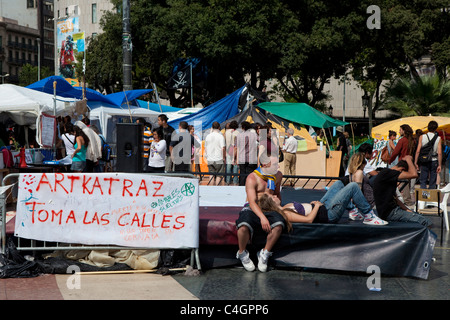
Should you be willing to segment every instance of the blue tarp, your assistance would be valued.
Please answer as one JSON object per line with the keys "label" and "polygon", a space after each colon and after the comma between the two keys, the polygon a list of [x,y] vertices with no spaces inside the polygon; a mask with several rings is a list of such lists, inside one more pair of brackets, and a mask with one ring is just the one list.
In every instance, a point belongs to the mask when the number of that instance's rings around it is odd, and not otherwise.
{"label": "blue tarp", "polygon": [[161,110],[159,104],[154,103],[141,100],[136,100],[138,106],[142,108],[147,109],[158,112],[166,113],[167,112],[175,112],[183,110],[183,108],[179,108],[163,105],[161,105]]}
{"label": "blue tarp", "polygon": [[153,91],[153,89],[139,89],[137,90],[132,90],[119,92],[106,95],[106,97],[110,100],[113,105],[119,106],[126,105],[130,103],[139,97]]}
{"label": "blue tarp", "polygon": [[177,130],[180,122],[185,120],[189,124],[195,126],[196,131],[200,129],[199,127],[201,123],[201,131],[203,131],[211,128],[213,122],[216,121],[221,123],[234,116],[239,113],[239,100],[241,95],[243,91],[246,86],[244,86],[239,89],[218,101],[208,106],[193,114],[180,118],[170,121],[167,123]]}
{"label": "blue tarp", "polygon": [[[53,84],[56,80],[56,95],[69,98],[82,99],[83,95],[82,88],[80,87],[74,87],[68,83],[65,79],[59,76],[51,76],[36,82],[26,87],[27,88],[43,92],[50,94],[54,94]],[[86,99],[88,100],[101,101],[111,103],[111,101],[105,96],[98,92],[94,90],[90,89],[86,89]]]}
{"label": "blue tarp", "polygon": [[[56,95],[69,98],[82,99],[83,95],[82,87],[74,87],[62,77],[58,76],[51,76],[27,86],[27,88],[43,92],[50,94],[54,94],[53,84],[56,80]],[[104,102],[117,107],[120,107],[124,104],[130,103],[134,100],[143,95],[152,91],[152,89],[146,89],[132,90],[110,94],[106,96],[92,89],[86,88],[85,94],[87,101],[97,101]]]}

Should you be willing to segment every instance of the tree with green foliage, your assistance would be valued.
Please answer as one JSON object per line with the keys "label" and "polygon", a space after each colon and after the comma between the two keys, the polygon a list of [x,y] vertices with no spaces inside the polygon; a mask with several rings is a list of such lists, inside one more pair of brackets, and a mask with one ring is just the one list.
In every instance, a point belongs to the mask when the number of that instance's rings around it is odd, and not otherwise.
{"label": "tree with green foliage", "polygon": [[[381,106],[381,83],[409,73],[414,77],[419,77],[414,62],[433,48],[432,56],[440,70],[445,72],[449,62],[448,50],[450,33],[449,14],[444,0],[417,0],[413,1],[395,0],[263,0],[256,2],[249,0],[132,0],[130,9],[133,65],[133,87],[144,88],[156,84],[159,91],[165,90],[175,62],[180,58],[201,58],[209,69],[207,83],[194,83],[194,103],[207,104],[219,99],[248,82],[254,89],[261,90],[269,80],[276,80],[279,84],[275,89],[287,101],[305,102],[321,110],[329,97],[324,88],[332,77],[339,78],[350,72],[353,77],[365,85],[375,100],[369,114],[371,118]],[[90,39],[88,46],[86,79],[90,86],[108,93],[122,89],[122,0],[111,0],[116,9],[104,15],[101,22],[103,32],[94,39]],[[377,5],[381,10],[381,29],[367,29],[366,22],[370,15],[365,11],[369,5]],[[179,91],[167,90],[172,106],[184,105],[190,98],[189,88]]]}
{"label": "tree with green foliage", "polygon": [[397,79],[387,88],[383,105],[384,108],[395,112],[403,116],[425,116],[430,114],[435,115],[442,115],[450,112],[450,81],[444,79],[437,75],[432,76],[422,76],[418,78],[412,78],[410,77]]}
{"label": "tree with green foliage", "polygon": [[[19,75],[19,85],[22,86],[27,86],[38,81],[38,68],[37,66],[33,66],[30,64],[26,64],[21,67],[21,69]],[[40,74],[40,79],[44,79],[45,78],[54,75],[48,67],[41,67],[40,70],[41,76]]]}

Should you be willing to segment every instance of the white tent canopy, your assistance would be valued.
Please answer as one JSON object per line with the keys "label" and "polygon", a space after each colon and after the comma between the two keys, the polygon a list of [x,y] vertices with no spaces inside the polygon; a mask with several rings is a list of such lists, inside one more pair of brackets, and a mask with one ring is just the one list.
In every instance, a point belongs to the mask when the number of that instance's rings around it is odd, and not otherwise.
{"label": "white tent canopy", "polygon": [[40,131],[41,115],[43,114],[60,116],[72,113],[76,100],[67,98],[56,97],[56,103],[53,95],[14,85],[10,84],[2,84],[0,87],[0,113],[6,113],[13,121],[19,125],[29,126],[32,129],[36,129],[37,136],[36,140],[40,142]]}
{"label": "white tent canopy", "polygon": [[142,117],[152,124],[157,124],[157,117],[162,113],[131,105],[120,108],[109,105],[103,102],[91,102],[87,101],[88,106],[91,110],[89,115],[91,122],[99,121],[99,129],[103,134],[108,142],[114,144],[116,139],[116,123],[120,121],[119,118],[126,119],[127,122],[136,122],[137,118]]}

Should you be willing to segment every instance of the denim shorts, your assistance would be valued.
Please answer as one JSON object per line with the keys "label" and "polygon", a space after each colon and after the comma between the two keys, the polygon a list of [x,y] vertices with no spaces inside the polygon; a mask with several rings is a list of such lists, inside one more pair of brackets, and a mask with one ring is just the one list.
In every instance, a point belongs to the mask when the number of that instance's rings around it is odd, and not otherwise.
{"label": "denim shorts", "polygon": [[[260,219],[249,207],[245,207],[239,212],[239,217],[236,221],[237,230],[238,229],[243,226],[247,226],[250,230],[252,237],[255,232],[264,232],[261,225]],[[272,228],[281,225],[284,230],[285,227],[285,221],[282,215],[277,212],[264,212],[264,214],[268,220]]]}
{"label": "denim shorts", "polygon": [[73,161],[71,167],[71,171],[82,171],[84,170],[86,166],[86,162],[84,161]]}

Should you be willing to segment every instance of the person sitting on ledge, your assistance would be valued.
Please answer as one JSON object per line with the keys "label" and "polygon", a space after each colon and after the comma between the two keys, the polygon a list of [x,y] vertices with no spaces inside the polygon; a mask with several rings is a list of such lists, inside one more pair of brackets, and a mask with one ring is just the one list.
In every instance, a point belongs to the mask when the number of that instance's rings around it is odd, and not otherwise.
{"label": "person sitting on ledge", "polygon": [[431,221],[427,218],[418,213],[414,212],[405,205],[397,196],[397,187],[399,180],[404,180],[417,178],[418,174],[411,155],[406,155],[393,167],[383,169],[379,172],[374,181],[373,188],[375,201],[378,214],[380,217],[389,221],[412,222],[420,224],[427,227],[431,226]]}
{"label": "person sitting on ledge", "polygon": [[266,272],[268,260],[272,254],[271,250],[286,226],[290,229],[290,223],[278,212],[263,212],[257,203],[259,197],[265,194],[269,194],[277,199],[281,199],[280,190],[282,174],[278,169],[278,155],[275,157],[269,157],[266,153],[262,153],[260,157],[260,167],[249,174],[246,180],[245,187],[248,204],[242,209],[236,222],[239,249],[236,256],[240,260],[247,271],[251,271],[255,270],[255,266],[250,257],[249,252],[245,249],[248,243],[255,233],[265,232],[267,235],[267,240],[264,248],[258,252],[258,269],[262,272]]}

